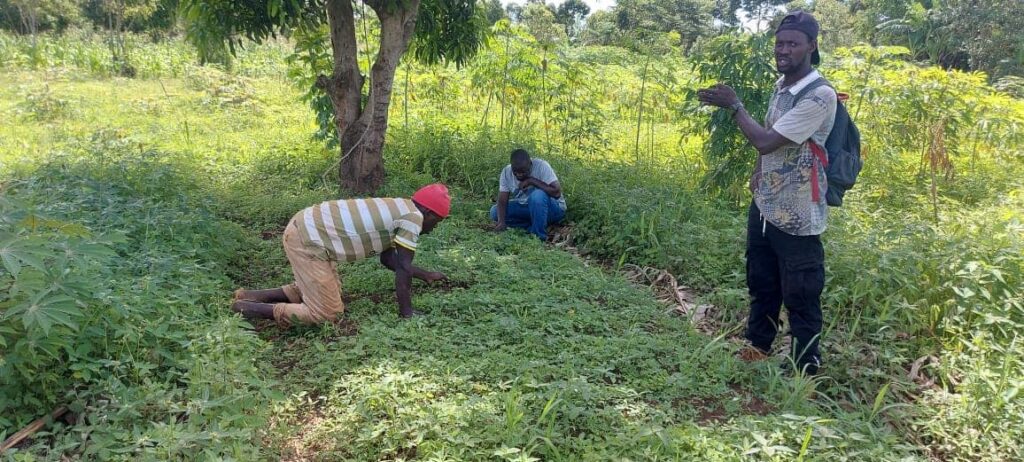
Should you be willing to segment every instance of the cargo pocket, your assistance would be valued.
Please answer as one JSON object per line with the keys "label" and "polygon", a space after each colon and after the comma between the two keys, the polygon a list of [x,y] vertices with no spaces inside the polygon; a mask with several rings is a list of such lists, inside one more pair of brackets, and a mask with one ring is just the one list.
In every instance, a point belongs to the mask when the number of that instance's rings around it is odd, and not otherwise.
{"label": "cargo pocket", "polygon": [[813,256],[787,257],[783,263],[784,271],[782,282],[783,302],[789,310],[801,310],[810,305],[817,307],[819,303],[824,284],[824,264],[822,260]]}

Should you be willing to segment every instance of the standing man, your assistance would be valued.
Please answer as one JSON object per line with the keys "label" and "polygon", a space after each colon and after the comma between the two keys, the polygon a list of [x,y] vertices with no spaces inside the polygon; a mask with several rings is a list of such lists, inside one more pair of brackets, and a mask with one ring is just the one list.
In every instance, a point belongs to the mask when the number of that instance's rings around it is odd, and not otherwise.
{"label": "standing man", "polygon": [[806,92],[797,102],[796,97],[804,88],[822,78],[812,66],[821,62],[816,39],[820,26],[810,13],[798,11],[785,16],[776,31],[774,52],[777,70],[783,75],[776,83],[763,127],[754,120],[730,87],[720,84],[698,92],[700,102],[731,110],[739,128],[759,154],[750,184],[753,200],[749,210],[747,236],[747,281],[751,305],[746,336],[752,346],[740,354],[747,360],[763,359],[769,354],[779,326],[779,315],[782,303],[788,308],[791,335],[793,339],[792,359],[798,370],[815,375],[820,365],[818,342],[822,327],[821,295],[824,285],[824,253],[820,236],[825,230],[827,216],[825,162],[816,146],[823,147],[834,123],[837,101],[836,92],[825,84]]}
{"label": "standing man", "polygon": [[490,214],[492,221],[496,222],[496,231],[502,232],[509,227],[526,229],[544,242],[547,238],[547,226],[559,222],[565,217],[566,205],[556,174],[547,161],[538,158],[532,159],[524,149],[515,149],[510,156],[510,163],[501,171],[499,179],[499,193],[496,205],[491,208]]}
{"label": "standing man", "polygon": [[441,184],[431,184],[418,190],[411,198],[376,198],[329,201],[301,210],[291,220],[283,233],[283,245],[295,278],[293,283],[279,288],[263,290],[236,290],[232,309],[248,318],[274,319],[285,326],[294,321],[305,323],[332,322],[345,311],[336,266],[338,261],[349,262],[379,254],[381,264],[395,273],[395,288],[400,317],[406,318],[421,314],[413,310],[411,299],[411,278],[415,277],[427,282],[445,279],[444,273],[426,271],[412,264],[420,235],[431,233],[436,225],[449,215],[451,201],[447,188]]}

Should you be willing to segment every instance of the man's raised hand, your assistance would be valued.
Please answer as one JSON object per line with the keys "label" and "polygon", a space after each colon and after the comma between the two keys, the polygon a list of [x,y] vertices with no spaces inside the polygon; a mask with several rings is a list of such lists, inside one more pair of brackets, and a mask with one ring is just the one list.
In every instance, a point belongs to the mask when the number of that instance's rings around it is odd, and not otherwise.
{"label": "man's raised hand", "polygon": [[697,91],[698,98],[702,103],[719,107],[726,108],[740,102],[735,92],[731,87],[720,83],[708,88]]}

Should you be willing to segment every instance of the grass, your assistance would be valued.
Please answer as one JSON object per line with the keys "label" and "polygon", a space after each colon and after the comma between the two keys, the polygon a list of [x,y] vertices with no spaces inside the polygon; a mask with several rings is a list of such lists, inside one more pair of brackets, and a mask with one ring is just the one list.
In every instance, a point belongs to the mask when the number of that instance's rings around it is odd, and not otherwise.
{"label": "grass", "polygon": [[[816,435],[867,433],[888,453],[899,442],[895,432],[869,422],[798,418],[789,414],[816,415],[829,410],[802,399],[809,390],[770,373],[774,365],[745,365],[732,358],[734,344],[700,334],[653,299],[649,290],[629,284],[623,277],[568,253],[552,250],[518,232],[496,235],[482,229],[488,203],[459,190],[453,218],[425,240],[418,262],[447,272],[453,281],[450,287],[417,287],[414,303],[430,316],[404,323],[395,317],[392,277],[373,261],[341,268],[348,305],[348,324],[281,331],[272,326],[251,335],[225,309],[231,285],[266,286],[284,283],[289,276],[276,234],[294,209],[332,195],[316,183],[330,157],[305,138],[307,125],[282,121],[311,119],[291,95],[258,80],[258,110],[204,105],[204,93],[177,81],[136,81],[52,80],[44,84],[76,110],[40,122],[16,115],[18,104],[41,85],[37,73],[5,73],[3,114],[21,122],[4,126],[6,177],[30,180],[65,161],[84,166],[69,173],[96,181],[114,174],[111,155],[128,162],[124,180],[136,185],[114,195],[127,202],[133,193],[160,209],[173,200],[201,204],[227,226],[237,222],[240,242],[224,249],[230,257],[216,266],[235,282],[216,282],[223,294],[210,293],[198,309],[233,336],[261,341],[258,368],[273,378],[271,398],[262,398],[271,426],[259,439],[262,457],[375,460],[382,458],[465,459],[603,459],[630,456],[736,458],[747,452],[781,456],[799,450],[807,427]],[[142,454],[199,458],[232,452],[215,443],[208,452],[194,452],[201,439],[173,444],[165,437],[186,435],[150,423],[136,430],[135,436],[152,440]],[[96,457],[77,429],[89,428],[87,420],[39,437],[24,452],[48,459],[65,451],[85,457]],[[113,415],[107,432],[135,421],[96,406],[98,390],[75,400],[87,416]],[[386,192],[402,196],[430,177],[397,171]],[[107,217],[70,205],[65,216],[97,229],[112,226]],[[854,452],[833,447],[826,436],[809,441],[818,454]],[[174,175],[135,176],[163,165],[171,167]],[[158,108],[139,118],[136,111],[140,101]],[[261,434],[257,428],[243,427],[242,440]],[[79,386],[104,387],[105,381],[85,380]],[[207,398],[215,401],[232,393],[223,390]],[[182,310],[183,321],[199,312]],[[185,357],[196,352],[171,349]],[[199,412],[217,415],[213,407]]]}
{"label": "grass", "polygon": [[[881,456],[880,448],[901,451],[896,434],[870,422],[868,410],[858,417],[844,411],[842,421],[810,416],[837,411],[824,396],[811,401],[821,380],[787,379],[775,372],[776,363],[745,365],[733,357],[736,344],[700,334],[686,321],[655,301],[647,290],[631,285],[619,275],[567,253],[554,251],[520,233],[496,234],[480,229],[486,203],[461,197],[454,217],[426,239],[417,261],[428,267],[442,269],[454,280],[450,287],[417,286],[414,303],[429,316],[408,323],[396,320],[392,277],[372,261],[341,268],[344,290],[349,300],[347,320],[341,325],[282,331],[272,327],[260,333],[279,347],[270,356],[289,398],[276,404],[271,447],[282,459],[349,460],[409,459],[440,460],[519,459],[528,456],[549,460],[604,460],[624,457],[734,459],[747,452],[780,457],[798,452],[805,429],[820,438],[808,442],[815,458],[833,454]],[[874,435],[875,449],[833,447],[829,437],[859,431]],[[266,272],[279,272],[271,281],[286,281],[281,266],[273,265]],[[278,249],[268,249],[275,257],[257,261],[280,261]]]}
{"label": "grass", "polygon": [[[122,231],[126,238],[94,284],[115,296],[83,295],[92,314],[123,305],[138,310],[133,337],[147,354],[170,355],[174,362],[138,361],[139,367],[110,370],[100,362],[125,350],[57,357],[55,387],[41,402],[8,414],[0,434],[9,434],[57,404],[72,403],[76,416],[6,456],[25,460],[71,458],[101,459],[528,460],[794,460],[1004,459],[1019,451],[1019,350],[1013,327],[1019,322],[1019,193],[994,194],[976,179],[988,174],[1013,190],[1012,176],[983,163],[963,186],[944,195],[942,222],[931,223],[929,202],[914,187],[869,173],[850,207],[836,211],[829,251],[825,376],[812,379],[783,377],[774,362],[744,365],[732,357],[747,305],[742,283],[742,211],[694,191],[698,160],[675,169],[671,158],[632,164],[627,135],[612,139],[620,158],[591,159],[544,149],[565,183],[578,243],[590,260],[549,247],[516,233],[497,235],[484,231],[489,198],[510,145],[538,146],[531,132],[490,133],[452,123],[443,127],[427,124],[416,113],[410,130],[393,130],[387,159],[390,178],[382,195],[405,195],[437,177],[456,185],[454,215],[425,241],[417,262],[446,271],[454,282],[441,287],[416,286],[414,304],[429,316],[406,323],[396,320],[392,276],[372,260],[340,268],[349,313],[344,323],[283,331],[268,325],[252,331],[225,309],[233,287],[272,287],[290,279],[278,237],[287,218],[302,207],[336,195],[321,177],[337,155],[308,138],[317,125],[311,113],[278,77],[189,68],[174,77],[149,80],[97,79],[59,68],[0,73],[0,141],[0,184],[29,204],[44,204],[47,213],[98,234]],[[616,270],[627,261],[669,269],[714,307],[714,336],[702,334]],[[911,364],[931,354],[940,359],[920,362],[918,379],[906,378]],[[672,145],[659,123],[656,151]],[[697,140],[688,139],[677,155],[699,151]],[[898,158],[887,174],[916,166]],[[608,198],[631,197],[632,207],[624,209]],[[143,281],[149,293],[116,281]],[[74,375],[64,366],[84,367],[94,373]],[[935,387],[914,383],[950,378]]]}

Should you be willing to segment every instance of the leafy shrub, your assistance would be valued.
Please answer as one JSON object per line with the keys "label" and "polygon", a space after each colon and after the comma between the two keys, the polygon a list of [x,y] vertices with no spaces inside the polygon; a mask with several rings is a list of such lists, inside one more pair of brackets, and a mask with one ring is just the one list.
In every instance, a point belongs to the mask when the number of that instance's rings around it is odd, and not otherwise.
{"label": "leafy shrub", "polygon": [[192,89],[206,92],[206,97],[202,99],[202,104],[207,106],[224,107],[244,107],[252,109],[258,108],[258,102],[255,91],[249,78],[227,73],[213,66],[205,67],[191,67],[185,78],[186,85]]}
{"label": "leafy shrub", "polygon": [[1024,98],[1024,77],[1008,75],[997,80],[993,85],[993,87],[1017,98]]}
{"label": "leafy shrub", "polygon": [[[34,69],[67,68],[95,77],[111,77],[123,75],[123,70],[130,67],[134,72],[133,77],[148,79],[152,78],[181,77],[190,71],[198,62],[196,51],[180,39],[172,39],[155,41],[146,35],[124,34],[125,47],[123,57],[120,53],[115,57],[107,36],[86,30],[73,30],[60,35],[39,35],[34,42],[30,37],[15,35],[0,30],[0,66],[13,69]],[[282,59],[285,53],[282,43],[273,43],[264,46],[243,48],[235,59],[234,66],[237,74],[249,76],[284,76],[285,66]]]}
{"label": "leafy shrub", "polygon": [[[431,127],[411,132],[395,131],[394,142],[389,145],[389,156],[394,156],[394,163],[461,186],[478,196],[493,198],[497,194],[498,176],[513,149],[523,147],[536,156],[550,161],[558,174],[567,199],[568,219],[574,223],[574,232],[582,249],[598,257],[615,262],[639,263],[669,269],[691,284],[708,287],[732,276],[742,254],[742,233],[737,230],[743,221],[735,215],[726,214],[720,204],[710,203],[699,195],[672,186],[674,180],[670,175],[648,172],[638,173],[635,167],[622,163],[607,163],[603,165],[585,165],[554,152],[543,153],[526,133],[500,133],[484,131],[472,136],[456,128]],[[695,246],[709,253],[704,255],[677,250]],[[706,232],[718,228],[722,232]]]}
{"label": "leafy shrub", "polygon": [[16,112],[20,114],[27,119],[39,122],[46,122],[58,120],[75,113],[70,101],[66,99],[54,95],[48,85],[40,89],[26,91],[25,98],[18,106]]}
{"label": "leafy shrub", "polygon": [[[701,84],[707,86],[717,83],[725,83],[733,88],[754,119],[764,118],[777,76],[771,57],[769,44],[774,40],[770,32],[756,35],[724,35],[714,38],[704,45],[696,57],[694,66],[700,77]],[[753,169],[754,158],[746,148],[748,143],[733,119],[730,111],[707,108],[712,111],[706,122],[707,137],[704,143],[703,152],[709,166],[702,181],[702,187],[706,191],[739,203],[744,201],[747,196],[747,185],[750,173]],[[695,88],[689,91],[685,107],[693,111],[699,111]]]}
{"label": "leafy shrub", "polygon": [[174,166],[161,161],[158,152],[140,155],[130,141],[119,140],[115,133],[105,132],[93,137],[93,151],[72,157],[57,157],[26,176],[7,183],[0,215],[3,224],[0,283],[5,289],[0,297],[0,346],[5,352],[0,377],[0,436],[7,435],[60,404],[71,408],[76,432],[58,432],[53,446],[38,440],[37,451],[69,452],[85,458],[132,460],[140,458],[252,457],[254,432],[265,417],[258,405],[265,398],[266,386],[252,359],[261,349],[259,341],[244,332],[238,320],[224,312],[222,299],[231,286],[221,266],[237,243],[237,229],[216,219],[188,193],[197,187]]}
{"label": "leafy shrub", "polygon": [[[0,255],[5,271],[0,274],[0,285],[6,289],[0,301],[3,312],[0,322],[0,345],[6,349],[3,370],[5,403],[3,415],[10,415],[17,409],[38,412],[64,394],[67,374],[88,380],[98,370],[72,369],[60,373],[57,366],[65,362],[83,363],[90,358],[95,340],[77,343],[75,336],[91,323],[86,310],[97,302],[93,295],[93,285],[110,274],[107,270],[115,253],[111,250],[109,238],[91,235],[84,226],[39,215],[17,200],[7,199],[0,203],[0,220],[5,231],[0,234]],[[2,423],[7,427],[15,422],[5,419]]]}

